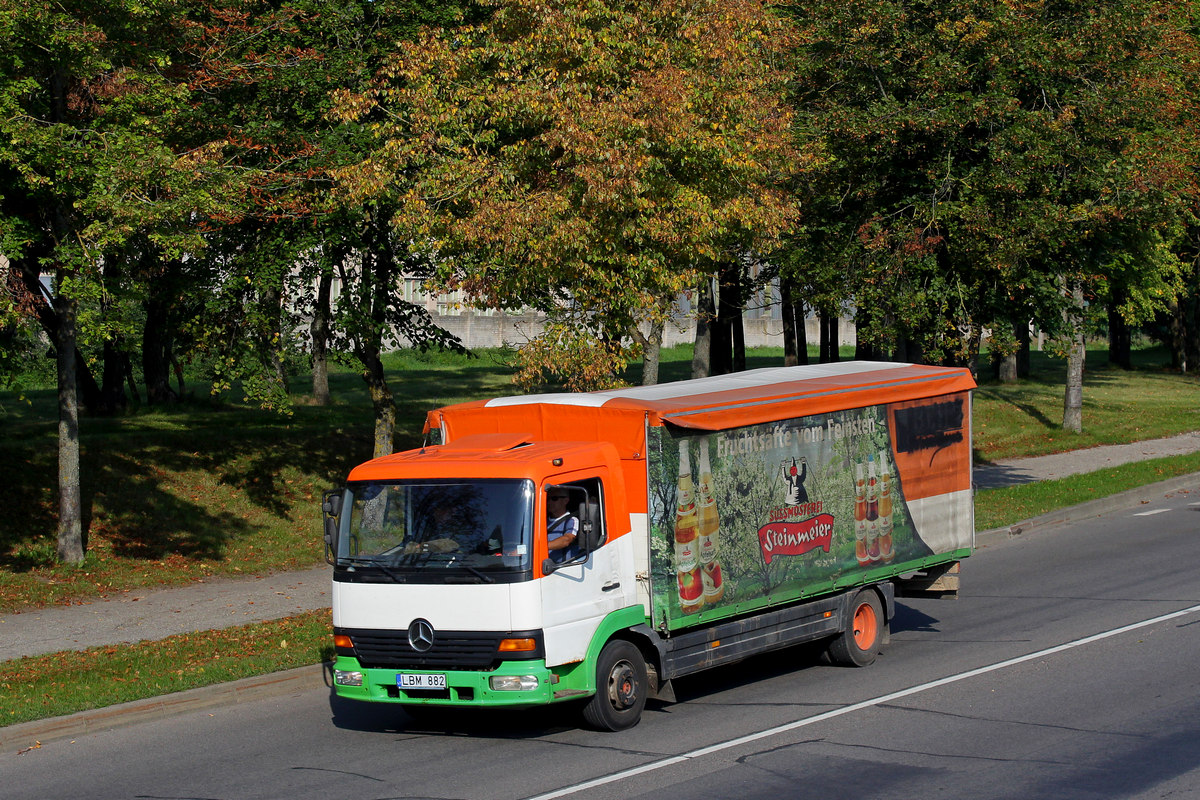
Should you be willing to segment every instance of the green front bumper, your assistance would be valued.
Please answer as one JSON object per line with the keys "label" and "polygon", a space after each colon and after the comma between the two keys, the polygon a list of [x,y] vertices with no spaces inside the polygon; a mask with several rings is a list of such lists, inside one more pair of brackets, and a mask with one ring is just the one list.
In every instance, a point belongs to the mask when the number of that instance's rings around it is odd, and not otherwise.
{"label": "green front bumper", "polygon": [[[382,669],[362,669],[354,657],[339,656],[333,665],[335,694],[343,698],[372,702],[455,707],[529,707],[543,705],[566,698],[557,677],[545,665],[544,660],[503,661],[495,670],[481,671],[436,670],[436,674],[445,676],[446,688],[433,690],[411,690],[398,688],[398,676],[406,670]],[[493,679],[502,676],[531,676],[537,680],[536,688],[513,690],[500,690],[493,688]],[[345,685],[346,678],[361,674],[361,685]],[[559,690],[560,697],[555,697],[555,689]]]}

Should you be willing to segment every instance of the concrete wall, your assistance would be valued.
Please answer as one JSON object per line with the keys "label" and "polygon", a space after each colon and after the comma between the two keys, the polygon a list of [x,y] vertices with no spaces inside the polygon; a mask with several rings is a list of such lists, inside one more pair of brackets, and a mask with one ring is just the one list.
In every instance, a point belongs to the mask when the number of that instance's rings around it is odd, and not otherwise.
{"label": "concrete wall", "polygon": [[[464,313],[456,315],[435,315],[436,323],[454,334],[469,348],[492,348],[504,346],[519,346],[536,336],[542,330],[542,319],[536,315],[479,315]],[[761,317],[743,320],[747,347],[783,346],[782,320]],[[664,333],[664,346],[693,343],[695,324],[692,319],[682,328],[678,325],[668,325]],[[840,345],[852,346],[856,343],[853,323],[843,318],[839,324]],[[819,342],[819,330],[817,318],[811,318],[806,321],[806,336],[810,345]]]}

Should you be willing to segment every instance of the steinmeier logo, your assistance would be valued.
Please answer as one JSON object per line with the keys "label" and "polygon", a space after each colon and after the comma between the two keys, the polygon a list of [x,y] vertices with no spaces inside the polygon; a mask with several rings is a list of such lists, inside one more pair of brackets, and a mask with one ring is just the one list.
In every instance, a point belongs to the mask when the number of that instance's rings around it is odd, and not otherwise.
{"label": "steinmeier logo", "polygon": [[809,519],[797,522],[774,522],[763,526],[757,531],[765,564],[769,564],[774,557],[803,555],[817,548],[823,549],[826,553],[830,552],[831,543],[834,527],[832,514],[821,514]]}

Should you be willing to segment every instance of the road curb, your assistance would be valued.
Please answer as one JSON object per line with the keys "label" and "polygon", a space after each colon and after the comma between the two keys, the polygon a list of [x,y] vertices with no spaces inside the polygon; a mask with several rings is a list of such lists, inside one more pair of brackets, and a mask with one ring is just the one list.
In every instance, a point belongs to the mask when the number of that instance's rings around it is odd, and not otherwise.
{"label": "road curb", "polygon": [[1101,516],[1116,511],[1124,510],[1148,503],[1165,495],[1181,491],[1200,491],[1200,473],[1192,473],[1160,482],[1149,484],[1095,500],[1060,509],[1004,527],[976,533],[976,547],[985,547],[1040,532],[1062,524]]}
{"label": "road curb", "polygon": [[208,709],[222,708],[272,697],[291,695],[322,688],[332,688],[330,664],[326,663],[283,671],[90,710],[66,716],[37,720],[0,728],[0,750],[23,750],[50,741],[79,736]]}

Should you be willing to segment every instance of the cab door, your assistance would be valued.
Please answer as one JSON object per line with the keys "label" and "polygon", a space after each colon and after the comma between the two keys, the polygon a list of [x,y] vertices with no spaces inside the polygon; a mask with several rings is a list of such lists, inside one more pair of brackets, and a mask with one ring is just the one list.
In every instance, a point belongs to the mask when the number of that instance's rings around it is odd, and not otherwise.
{"label": "cab door", "polygon": [[[580,520],[581,526],[590,517],[599,530],[601,545],[573,563],[566,563],[540,578],[546,656],[548,666],[583,661],[595,630],[607,615],[629,604],[634,592],[633,581],[621,578],[632,566],[631,554],[621,553],[631,537],[624,536],[614,541],[608,540],[604,507],[604,476],[581,478],[557,480],[551,485],[572,487],[570,493],[574,498],[579,488],[586,489],[591,508],[582,507],[583,503],[573,504],[572,511]],[[540,519],[546,520],[547,491],[539,492]]]}

